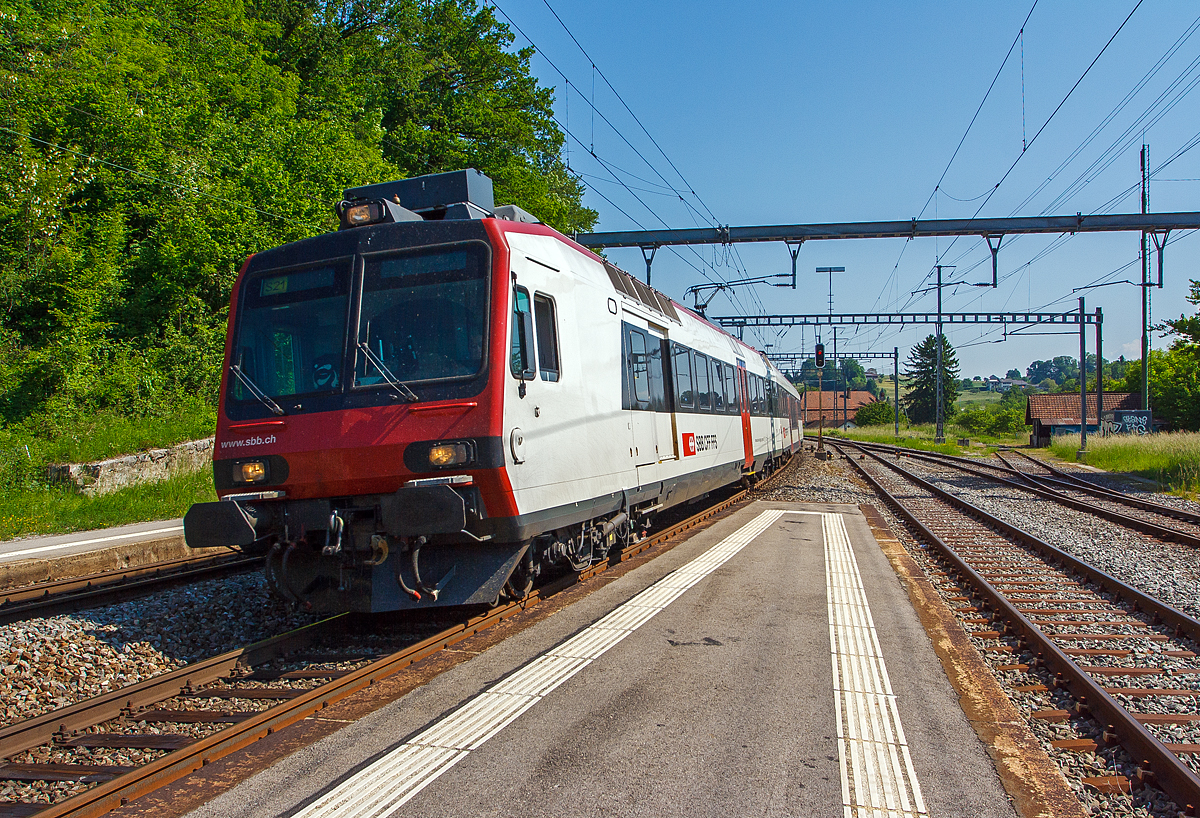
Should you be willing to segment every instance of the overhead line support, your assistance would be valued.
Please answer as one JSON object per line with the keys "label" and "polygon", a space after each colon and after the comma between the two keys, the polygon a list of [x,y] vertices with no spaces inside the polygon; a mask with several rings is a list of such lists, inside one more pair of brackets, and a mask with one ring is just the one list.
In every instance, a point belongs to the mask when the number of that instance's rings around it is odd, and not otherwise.
{"label": "overhead line support", "polygon": [[1017,234],[1048,234],[1136,231],[1162,232],[1171,230],[1200,229],[1200,212],[1179,212],[1175,213],[1113,214],[968,219],[916,220],[732,227],[728,226],[578,234],[578,242],[584,246],[608,248],[706,244],[728,244],[771,241],[795,242],[813,240],[978,236],[983,238]]}

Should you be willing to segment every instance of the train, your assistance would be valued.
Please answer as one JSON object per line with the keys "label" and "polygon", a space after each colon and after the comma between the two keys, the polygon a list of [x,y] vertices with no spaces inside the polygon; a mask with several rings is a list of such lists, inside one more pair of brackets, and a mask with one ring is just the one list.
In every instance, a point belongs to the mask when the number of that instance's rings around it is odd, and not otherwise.
{"label": "train", "polygon": [[469,169],[351,188],[337,206],[338,230],[253,254],[243,265],[232,289],[212,465],[218,501],[192,505],[183,521],[189,547],[230,546],[265,555],[265,575],[273,592],[308,611],[373,613],[447,606],[491,605],[522,597],[546,576],[585,569],[646,532],[661,512],[740,481],[752,484],[799,450],[803,439],[799,394],[764,355],[516,206],[495,206],[491,179]]}

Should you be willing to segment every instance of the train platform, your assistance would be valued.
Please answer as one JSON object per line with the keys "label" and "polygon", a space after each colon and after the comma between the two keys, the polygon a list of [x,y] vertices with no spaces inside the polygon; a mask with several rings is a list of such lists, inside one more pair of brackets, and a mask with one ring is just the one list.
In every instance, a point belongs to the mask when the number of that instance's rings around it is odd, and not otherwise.
{"label": "train platform", "polygon": [[[192,552],[184,544],[182,518],[133,524],[111,528],[56,535],[38,536],[0,542],[0,587],[10,587],[110,570],[135,567],[191,556]],[[208,549],[221,552],[226,549]]]}
{"label": "train platform", "polygon": [[[905,589],[858,506],[761,502],[747,505],[658,557],[607,583],[579,601],[456,665],[392,703],[277,761],[189,814],[197,818],[244,816],[450,816],[477,815],[570,816],[652,815],[961,816],[1000,818],[1019,814],[1000,777],[1006,768],[1011,791],[1013,765],[995,761],[968,719]],[[234,777],[222,760],[207,773],[227,782]],[[319,718],[337,720],[337,706]]]}

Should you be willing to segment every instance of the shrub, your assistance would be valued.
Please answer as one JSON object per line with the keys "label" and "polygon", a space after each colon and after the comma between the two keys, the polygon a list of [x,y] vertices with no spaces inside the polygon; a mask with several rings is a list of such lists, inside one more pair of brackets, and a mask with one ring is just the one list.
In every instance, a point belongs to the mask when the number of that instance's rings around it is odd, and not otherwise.
{"label": "shrub", "polygon": [[894,409],[891,403],[884,401],[873,401],[860,408],[854,417],[855,424],[859,426],[866,426],[888,424],[893,423],[895,416]]}

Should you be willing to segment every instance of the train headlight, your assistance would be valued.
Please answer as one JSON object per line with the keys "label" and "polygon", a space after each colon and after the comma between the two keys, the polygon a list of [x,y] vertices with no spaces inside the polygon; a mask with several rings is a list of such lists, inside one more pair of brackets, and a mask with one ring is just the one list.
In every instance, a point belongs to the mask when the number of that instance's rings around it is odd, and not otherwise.
{"label": "train headlight", "polygon": [[236,477],[239,478],[236,482],[247,483],[260,483],[266,481],[268,472],[266,463],[263,461],[250,461],[241,464],[237,469]]}
{"label": "train headlight", "polygon": [[467,462],[470,457],[470,449],[466,443],[437,444],[429,449],[429,461],[431,466],[440,467],[459,465]]}
{"label": "train headlight", "polygon": [[371,201],[346,207],[343,213],[343,221],[349,227],[355,227],[372,223],[383,219],[383,206],[381,202]]}

